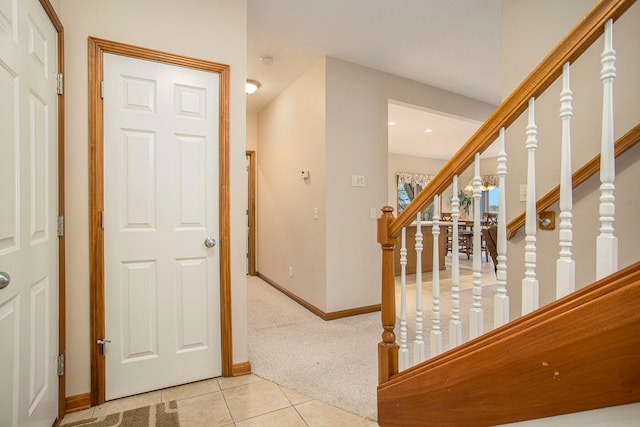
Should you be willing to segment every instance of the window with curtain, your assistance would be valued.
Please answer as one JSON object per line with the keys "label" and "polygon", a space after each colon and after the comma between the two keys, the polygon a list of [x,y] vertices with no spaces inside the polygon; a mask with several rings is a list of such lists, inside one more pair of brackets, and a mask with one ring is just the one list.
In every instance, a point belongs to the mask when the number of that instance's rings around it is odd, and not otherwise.
{"label": "window with curtain", "polygon": [[[399,215],[415,198],[426,185],[435,176],[431,175],[401,172],[397,174],[397,192],[398,202],[397,211]],[[427,208],[422,211],[420,220],[429,221],[433,218],[434,207],[432,202]]]}
{"label": "window with curtain", "polygon": [[497,187],[487,190],[483,190],[481,200],[481,204],[482,212],[494,213],[498,214],[499,187]]}

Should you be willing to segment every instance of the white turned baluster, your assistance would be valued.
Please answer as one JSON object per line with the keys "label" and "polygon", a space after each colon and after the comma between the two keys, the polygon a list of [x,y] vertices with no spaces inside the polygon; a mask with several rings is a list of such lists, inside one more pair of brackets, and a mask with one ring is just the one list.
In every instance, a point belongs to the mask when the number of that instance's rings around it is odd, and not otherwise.
{"label": "white turned baluster", "polygon": [[458,183],[458,175],[453,176],[453,196],[451,201],[452,231],[452,260],[451,283],[451,296],[452,314],[449,325],[449,343],[450,349],[462,344],[462,323],[460,319],[460,293],[459,262],[459,232],[458,228],[459,210]]}
{"label": "white turned baluster", "polygon": [[416,260],[416,335],[413,347],[413,365],[420,363],[425,360],[425,346],[423,334],[423,305],[422,288],[423,284],[422,275],[422,264],[423,240],[423,234],[421,230],[421,214],[420,211],[417,215],[415,240]]}
{"label": "white turned baluster", "polygon": [[522,281],[522,314],[524,315],[537,309],[539,304],[538,299],[538,281],[535,274],[536,260],[536,230],[537,222],[536,207],[535,172],[535,153],[537,146],[537,128],[535,124],[534,98],[530,98],[528,108],[528,124],[526,130],[526,147],[528,154],[527,187],[526,214],[525,231],[526,231],[525,260],[525,277]]}
{"label": "white turned baluster", "polygon": [[432,327],[430,335],[430,356],[433,357],[442,353],[442,333],[440,327],[440,288],[439,265],[439,237],[440,233],[439,216],[439,196],[435,194],[433,204],[434,208],[433,210],[434,214],[432,220],[433,249],[432,278],[432,284],[433,288],[432,293]]}
{"label": "white turned baluster", "polygon": [[570,88],[570,65],[567,61],[563,66],[563,86],[560,96],[560,116],[562,123],[562,137],[560,183],[560,197],[559,202],[560,212],[559,216],[560,220],[559,243],[560,248],[559,257],[556,264],[556,300],[572,293],[575,289],[575,262],[572,258],[572,181],[571,158],[571,147],[570,124],[573,113],[572,102],[572,92]]}
{"label": "white turned baluster", "polygon": [[507,284],[507,268],[506,264],[507,258],[506,254],[507,250],[506,239],[506,199],[505,195],[506,191],[507,157],[505,149],[504,128],[501,128],[499,134],[499,151],[497,159],[498,164],[497,169],[499,194],[497,228],[497,267],[496,276],[498,288],[494,300],[494,329],[499,327],[509,322],[509,299],[506,288]]}
{"label": "white turned baluster", "polygon": [[402,228],[401,237],[400,262],[401,268],[401,301],[400,324],[400,338],[399,361],[399,370],[401,371],[409,367],[409,353],[407,343],[407,306],[406,301],[407,297],[406,292],[406,270],[407,260],[406,237],[406,228]]}
{"label": "white turned baluster", "polygon": [[614,137],[613,114],[613,82],[616,75],[615,63],[616,53],[613,47],[613,21],[609,20],[605,25],[604,42],[604,50],[601,56],[601,63],[602,67],[600,77],[604,87],[603,100],[602,131],[601,148],[600,177],[601,183],[600,188],[601,192],[599,213],[601,225],[597,239],[596,270],[596,280],[600,279],[616,271],[618,266],[618,245],[613,226],[615,213],[614,181],[615,176]]}
{"label": "white turned baluster", "polygon": [[481,285],[481,257],[482,251],[481,247],[480,200],[482,193],[480,171],[480,154],[476,153],[474,162],[475,170],[473,181],[474,219],[473,244],[473,277],[472,282],[473,302],[470,311],[470,339],[473,339],[483,334],[483,311],[481,303],[482,290]]}

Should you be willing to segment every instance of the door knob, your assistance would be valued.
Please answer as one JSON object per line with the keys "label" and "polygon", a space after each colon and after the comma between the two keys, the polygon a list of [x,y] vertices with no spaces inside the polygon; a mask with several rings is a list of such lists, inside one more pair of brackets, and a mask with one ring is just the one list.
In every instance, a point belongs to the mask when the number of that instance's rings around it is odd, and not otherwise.
{"label": "door knob", "polygon": [[216,244],[216,240],[212,237],[207,237],[204,241],[204,245],[208,248],[213,248]]}
{"label": "door knob", "polygon": [[10,281],[11,279],[9,274],[5,272],[0,272],[0,289],[3,289],[7,287],[10,283]]}

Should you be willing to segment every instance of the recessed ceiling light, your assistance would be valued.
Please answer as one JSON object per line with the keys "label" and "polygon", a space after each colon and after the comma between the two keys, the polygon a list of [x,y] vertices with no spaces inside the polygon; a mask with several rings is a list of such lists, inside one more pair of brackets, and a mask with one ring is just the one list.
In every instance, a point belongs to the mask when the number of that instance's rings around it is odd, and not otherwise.
{"label": "recessed ceiling light", "polygon": [[388,124],[390,126],[396,126],[397,123],[394,121],[389,121]]}
{"label": "recessed ceiling light", "polygon": [[431,133],[433,132],[432,129],[429,128],[424,131],[426,133]]}

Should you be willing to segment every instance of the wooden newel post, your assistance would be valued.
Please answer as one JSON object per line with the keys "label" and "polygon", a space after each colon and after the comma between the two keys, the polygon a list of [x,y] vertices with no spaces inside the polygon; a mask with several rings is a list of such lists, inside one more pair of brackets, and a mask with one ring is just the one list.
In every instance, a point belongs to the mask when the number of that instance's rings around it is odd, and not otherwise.
{"label": "wooden newel post", "polygon": [[382,334],[382,340],[378,346],[379,384],[385,383],[390,377],[398,372],[398,347],[394,330],[396,320],[395,299],[394,254],[396,239],[389,236],[389,225],[394,220],[393,212],[393,208],[389,206],[382,207],[382,214],[377,223],[377,240],[381,244],[382,252],[382,281],[381,314],[383,331]]}

